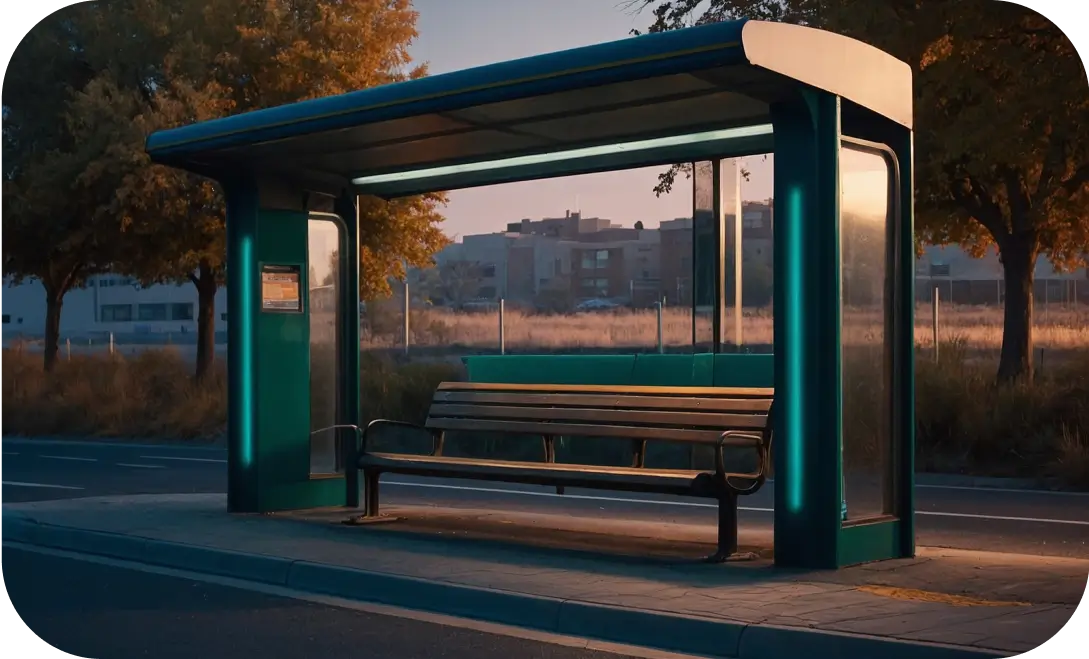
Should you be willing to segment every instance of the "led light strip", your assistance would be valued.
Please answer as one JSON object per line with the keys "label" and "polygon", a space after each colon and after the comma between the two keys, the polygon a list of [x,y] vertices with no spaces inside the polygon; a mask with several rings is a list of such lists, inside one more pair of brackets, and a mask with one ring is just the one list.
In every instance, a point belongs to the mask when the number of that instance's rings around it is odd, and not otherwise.
{"label": "led light strip", "polygon": [[768,135],[772,134],[772,124],[762,124],[752,126],[688,134],[664,138],[642,140],[533,155],[406,171],[355,178],[353,184],[360,186],[412,181],[461,174],[515,168],[525,166],[576,160],[621,153],[630,153],[665,148]]}

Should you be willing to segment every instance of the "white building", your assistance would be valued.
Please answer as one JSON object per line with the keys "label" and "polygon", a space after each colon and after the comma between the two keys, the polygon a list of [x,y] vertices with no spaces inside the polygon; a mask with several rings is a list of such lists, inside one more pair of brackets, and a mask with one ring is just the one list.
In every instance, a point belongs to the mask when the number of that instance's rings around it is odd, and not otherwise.
{"label": "white building", "polygon": [[[112,332],[116,335],[165,334],[178,335],[196,332],[197,291],[193,283],[140,287],[133,279],[114,275],[100,275],[92,278],[87,287],[73,290],[65,296],[62,309],[60,330],[62,338]],[[13,338],[21,335],[36,337],[44,333],[46,310],[45,291],[40,282],[33,280],[15,286],[6,281],[1,293],[4,339]],[[225,331],[227,316],[226,292],[222,288],[216,295],[216,331]]]}

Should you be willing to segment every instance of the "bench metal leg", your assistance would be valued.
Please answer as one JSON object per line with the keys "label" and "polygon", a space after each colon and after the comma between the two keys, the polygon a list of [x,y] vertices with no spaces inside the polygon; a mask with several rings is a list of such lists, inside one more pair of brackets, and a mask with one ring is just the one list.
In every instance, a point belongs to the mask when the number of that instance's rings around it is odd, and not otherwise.
{"label": "bench metal leg", "polygon": [[379,503],[379,478],[381,472],[364,470],[362,479],[364,504],[363,514],[353,516],[343,521],[349,525],[366,525],[398,521],[400,517],[387,515],[381,517]]}
{"label": "bench metal leg", "polygon": [[646,440],[632,440],[632,466],[636,468],[643,468],[645,464],[646,448],[647,444]]}
{"label": "bench metal leg", "polygon": [[379,517],[379,481],[380,473],[376,471],[369,471],[364,473],[364,487],[365,501],[364,516],[368,518]]}
{"label": "bench metal leg", "polygon": [[346,496],[346,507],[353,508],[358,508],[360,505],[360,482],[358,469],[348,465],[345,470]]}
{"label": "bench metal leg", "polygon": [[753,560],[757,557],[751,552],[738,553],[738,541],[737,494],[729,490],[720,495],[718,503],[718,544],[716,553],[707,558],[707,562],[716,563],[749,560]]}

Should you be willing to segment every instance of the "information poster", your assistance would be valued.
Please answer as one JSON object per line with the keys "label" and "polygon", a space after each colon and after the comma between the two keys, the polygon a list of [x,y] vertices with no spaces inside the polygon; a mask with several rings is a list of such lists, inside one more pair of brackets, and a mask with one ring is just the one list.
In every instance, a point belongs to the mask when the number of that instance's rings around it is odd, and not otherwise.
{"label": "information poster", "polygon": [[261,272],[262,280],[262,310],[273,312],[302,312],[302,307],[300,277],[300,270],[298,266],[275,265],[264,265]]}

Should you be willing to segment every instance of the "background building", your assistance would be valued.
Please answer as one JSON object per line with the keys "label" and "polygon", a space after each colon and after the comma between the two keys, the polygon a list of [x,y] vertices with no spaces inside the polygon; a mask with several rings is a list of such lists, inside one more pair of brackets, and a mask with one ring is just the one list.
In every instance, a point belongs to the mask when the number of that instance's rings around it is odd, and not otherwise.
{"label": "background building", "polygon": [[[436,268],[408,272],[413,301],[463,309],[493,309],[501,299],[513,307],[566,312],[585,299],[605,299],[624,306],[646,307],[661,299],[669,306],[692,304],[692,219],[680,218],[664,221],[655,229],[630,228],[606,218],[584,218],[581,213],[569,211],[562,217],[510,222],[500,232],[466,236],[435,255]],[[65,298],[61,324],[62,335],[75,336],[112,333],[122,336],[170,337],[180,343],[195,337],[197,292],[191,284],[140,287],[134,280],[113,274],[93,277],[87,287],[71,291]],[[919,302],[931,300],[936,289],[943,303],[1001,306],[1005,298],[1002,267],[994,251],[977,260],[956,247],[926,247],[916,264],[916,295]],[[743,301],[746,306],[764,306],[771,303],[774,229],[773,202],[746,202],[742,208],[743,272]],[[6,285],[2,291],[4,336],[41,336],[45,326],[45,293],[39,282],[32,281],[16,286]],[[1036,300],[1038,305],[1089,303],[1089,277],[1084,269],[1071,273],[1057,273],[1043,257],[1036,264]],[[226,290],[216,296],[216,332],[225,332],[227,319]],[[728,235],[732,236],[733,217],[727,216]],[[733,289],[726,294],[732,304]]]}

